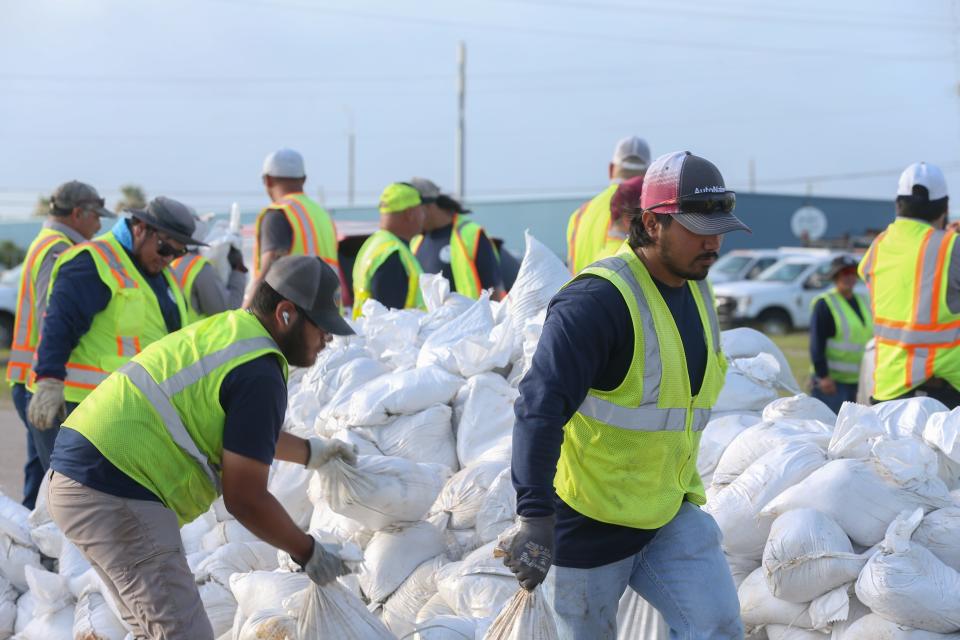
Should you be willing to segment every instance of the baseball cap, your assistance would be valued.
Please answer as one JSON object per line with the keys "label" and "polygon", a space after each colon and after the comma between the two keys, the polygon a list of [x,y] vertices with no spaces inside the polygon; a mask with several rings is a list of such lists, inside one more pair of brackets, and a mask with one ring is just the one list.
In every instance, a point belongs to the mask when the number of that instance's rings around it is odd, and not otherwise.
{"label": "baseball cap", "polygon": [[[923,202],[940,200],[948,197],[947,187],[944,175],[938,166],[924,162],[918,162],[907,167],[900,176],[897,192],[897,197],[907,197],[917,199],[923,198]],[[925,197],[914,192],[914,187],[923,187],[927,192]]]}
{"label": "baseball cap", "polygon": [[262,175],[279,178],[290,178],[295,179],[306,178],[303,156],[293,149],[283,148],[269,154],[265,159],[263,164]]}
{"label": "baseball cap", "polygon": [[422,204],[429,204],[436,201],[441,194],[440,188],[433,182],[428,179],[420,177],[414,177],[409,180],[408,184],[412,186],[419,192]]}
{"label": "baseball cap", "polygon": [[178,201],[164,196],[160,196],[150,201],[145,209],[129,209],[131,216],[164,233],[172,239],[185,245],[207,245],[193,237],[196,227],[194,218],[189,207]]}
{"label": "baseball cap", "polygon": [[420,194],[416,188],[410,184],[397,182],[388,185],[381,194],[379,202],[379,213],[384,214],[400,213],[423,203]]}
{"label": "baseball cap", "polygon": [[714,164],[687,151],[678,151],[659,156],[646,172],[642,188],[641,208],[662,215],[670,215],[690,232],[702,235],[715,235],[737,230],[751,232],[749,228],[733,214],[736,199],[734,192],[726,189],[722,175]]}
{"label": "baseball cap", "polygon": [[612,163],[626,169],[633,170],[644,170],[648,168],[651,158],[651,154],[649,146],[645,140],[636,136],[632,136],[621,139],[616,145],[612,159]]}
{"label": "baseball cap", "polygon": [[271,265],[264,280],[277,292],[304,312],[311,321],[325,331],[337,335],[351,335],[355,332],[340,314],[340,280],[335,271],[320,258],[315,256],[284,256]]}
{"label": "baseball cap", "polygon": [[76,180],[72,180],[58,186],[51,197],[51,205],[57,209],[69,211],[76,207],[87,205],[95,205],[90,208],[100,217],[117,218],[116,214],[105,208],[105,202],[93,186]]}
{"label": "baseball cap", "polygon": [[828,278],[832,280],[835,278],[842,272],[849,269],[857,270],[859,263],[852,256],[842,255],[833,259],[828,276]]}
{"label": "baseball cap", "polygon": [[611,199],[610,208],[611,219],[616,220],[633,210],[639,208],[642,190],[644,176],[635,176],[620,183]]}

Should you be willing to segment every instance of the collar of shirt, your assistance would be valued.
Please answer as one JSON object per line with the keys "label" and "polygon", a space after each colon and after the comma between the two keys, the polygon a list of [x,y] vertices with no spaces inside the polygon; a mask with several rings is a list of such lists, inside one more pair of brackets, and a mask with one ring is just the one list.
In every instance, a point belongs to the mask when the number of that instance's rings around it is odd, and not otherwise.
{"label": "collar of shirt", "polygon": [[63,233],[75,244],[78,244],[86,240],[80,233],[71,227],[55,220],[48,220],[43,223],[44,228],[46,228]]}

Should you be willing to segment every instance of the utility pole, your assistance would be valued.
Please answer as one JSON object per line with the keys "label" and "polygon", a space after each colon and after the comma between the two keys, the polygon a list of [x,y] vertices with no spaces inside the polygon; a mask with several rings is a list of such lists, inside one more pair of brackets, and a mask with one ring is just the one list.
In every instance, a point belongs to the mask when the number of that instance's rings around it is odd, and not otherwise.
{"label": "utility pole", "polygon": [[457,62],[458,66],[457,97],[458,101],[458,120],[456,140],[455,175],[455,190],[458,199],[463,201],[465,192],[465,106],[466,72],[466,49],[464,41],[459,41],[458,46]]}
{"label": "utility pole", "polygon": [[748,173],[748,190],[750,193],[754,193],[756,189],[756,168],[755,161],[753,157],[749,158]]}

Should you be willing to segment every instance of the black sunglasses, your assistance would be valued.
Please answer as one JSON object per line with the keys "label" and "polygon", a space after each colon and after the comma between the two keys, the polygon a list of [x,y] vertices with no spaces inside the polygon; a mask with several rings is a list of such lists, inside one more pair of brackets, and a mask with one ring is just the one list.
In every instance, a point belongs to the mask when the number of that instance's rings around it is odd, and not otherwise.
{"label": "black sunglasses", "polygon": [[174,246],[160,236],[158,230],[154,228],[151,228],[157,240],[157,253],[162,257],[171,257],[175,259],[182,257],[187,254],[187,247],[179,248]]}
{"label": "black sunglasses", "polygon": [[681,213],[696,213],[701,214],[730,213],[734,210],[736,202],[735,192],[730,191],[722,192],[707,192],[687,195],[652,205],[645,209],[651,211],[658,208],[668,206],[679,206]]}

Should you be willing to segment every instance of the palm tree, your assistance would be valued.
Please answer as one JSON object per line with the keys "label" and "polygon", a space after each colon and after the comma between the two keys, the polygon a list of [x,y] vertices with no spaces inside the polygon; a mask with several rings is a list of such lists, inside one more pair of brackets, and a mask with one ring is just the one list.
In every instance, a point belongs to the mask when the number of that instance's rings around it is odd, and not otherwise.
{"label": "palm tree", "polygon": [[120,189],[122,196],[115,207],[115,211],[121,211],[127,209],[141,209],[145,207],[147,202],[146,195],[142,187],[134,184],[121,185]]}
{"label": "palm tree", "polygon": [[33,211],[33,215],[43,217],[47,216],[50,212],[51,200],[49,196],[39,196]]}

